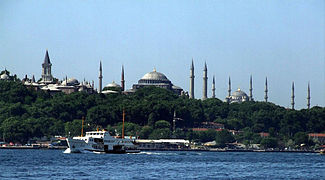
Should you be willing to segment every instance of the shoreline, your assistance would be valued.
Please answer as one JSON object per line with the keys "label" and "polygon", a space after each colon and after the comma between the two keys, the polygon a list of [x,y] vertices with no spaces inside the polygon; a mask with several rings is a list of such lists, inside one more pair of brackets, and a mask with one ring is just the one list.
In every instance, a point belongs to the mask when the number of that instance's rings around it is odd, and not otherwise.
{"label": "shoreline", "polygon": [[[285,150],[263,150],[243,149],[176,149],[163,148],[159,149],[138,149],[141,151],[175,151],[194,152],[270,152],[289,153],[319,153],[319,151],[315,150],[289,150],[291,151]],[[41,150],[63,150],[67,148],[68,147],[63,146],[53,147],[49,148],[49,147],[37,147],[29,146],[7,146],[3,147],[0,147],[0,149],[9,149],[24,150],[28,149]]]}

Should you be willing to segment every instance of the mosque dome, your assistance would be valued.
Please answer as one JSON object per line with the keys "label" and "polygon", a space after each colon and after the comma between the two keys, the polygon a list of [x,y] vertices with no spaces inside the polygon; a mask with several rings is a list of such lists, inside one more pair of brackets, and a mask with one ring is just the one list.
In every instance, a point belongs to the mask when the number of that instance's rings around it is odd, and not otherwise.
{"label": "mosque dome", "polygon": [[138,84],[133,84],[132,89],[134,90],[139,89],[144,87],[153,86],[170,90],[179,95],[181,95],[181,93],[183,90],[182,88],[175,86],[172,83],[164,74],[156,71],[156,69],[152,70],[154,71],[145,74],[138,82]]}
{"label": "mosque dome", "polygon": [[120,88],[122,87],[118,84],[114,82],[116,81],[113,81],[113,82],[106,85],[105,87],[116,87]]}
{"label": "mosque dome", "polygon": [[9,78],[9,76],[5,73],[1,75],[0,78],[2,80],[8,80]]}
{"label": "mosque dome", "polygon": [[71,86],[79,85],[79,84],[78,80],[74,78],[69,78],[71,79],[66,80],[65,79],[62,83],[62,85],[68,86],[66,85]]}
{"label": "mosque dome", "polygon": [[241,91],[241,89],[236,90],[238,91],[233,92],[232,96],[235,97],[248,97],[246,93],[243,91]]}
{"label": "mosque dome", "polygon": [[169,79],[162,73],[158,72],[155,69],[151,72],[147,73],[139,80],[139,84],[142,83],[146,84],[149,83],[165,83],[169,84],[171,83]]}
{"label": "mosque dome", "polygon": [[231,96],[226,98],[226,102],[227,101],[231,103],[238,102],[238,103],[246,101],[249,101],[249,97],[248,96],[245,92],[240,90],[239,88],[237,91],[233,92]]}

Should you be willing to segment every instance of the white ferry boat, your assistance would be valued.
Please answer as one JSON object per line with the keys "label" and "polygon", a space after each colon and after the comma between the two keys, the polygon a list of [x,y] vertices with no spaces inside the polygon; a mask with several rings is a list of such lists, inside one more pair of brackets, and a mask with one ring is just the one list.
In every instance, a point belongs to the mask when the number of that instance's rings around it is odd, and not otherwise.
{"label": "white ferry boat", "polygon": [[115,137],[111,136],[109,132],[104,130],[100,131],[94,131],[86,132],[86,136],[83,136],[83,126],[84,118],[82,119],[82,123],[81,136],[77,137],[69,138],[65,139],[67,140],[68,147],[65,151],[64,153],[80,153],[84,152],[105,153],[137,153],[141,151],[139,150],[138,150],[136,145],[134,143],[136,142],[131,137],[127,138],[124,137],[124,125],[125,113],[123,109],[123,119],[122,138]]}
{"label": "white ferry boat", "polygon": [[67,138],[68,147],[65,151],[65,153],[80,153],[84,152],[105,153],[136,153],[141,151],[137,150],[135,143],[134,145],[134,140],[130,138],[119,138],[111,136],[109,132],[104,130],[102,131],[94,131],[86,132],[86,135],[84,136],[79,137]]}

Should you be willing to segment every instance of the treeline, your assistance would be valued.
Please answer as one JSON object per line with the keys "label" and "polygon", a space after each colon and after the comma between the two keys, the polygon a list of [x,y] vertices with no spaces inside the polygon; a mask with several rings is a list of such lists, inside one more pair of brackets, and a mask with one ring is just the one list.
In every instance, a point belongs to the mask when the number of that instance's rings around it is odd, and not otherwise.
{"label": "treeline", "polygon": [[[123,108],[126,113],[126,134],[143,138],[165,138],[176,137],[205,142],[218,139],[216,132],[208,132],[196,133],[189,130],[194,127],[199,127],[203,121],[223,123],[227,129],[243,131],[242,134],[234,137],[237,141],[249,143],[255,142],[259,143],[263,140],[258,137],[257,133],[266,132],[279,143],[285,144],[300,134],[305,138],[307,133],[320,133],[325,131],[325,107],[314,107],[310,109],[292,110],[270,103],[260,102],[249,102],[228,104],[216,99],[208,99],[204,101],[193,99],[189,99],[185,96],[178,96],[171,92],[162,88],[150,87],[142,89],[131,95],[115,94],[88,94],[81,92],[69,94],[58,93],[52,96],[46,91],[37,91],[24,87],[20,81],[0,81],[0,140],[4,137],[6,141],[25,142],[32,138],[50,137],[55,135],[70,136],[80,135],[81,119],[85,116],[85,130],[93,130],[97,127],[107,128],[114,133],[120,134]],[[176,132],[172,132],[174,111],[180,120],[176,122]]]}

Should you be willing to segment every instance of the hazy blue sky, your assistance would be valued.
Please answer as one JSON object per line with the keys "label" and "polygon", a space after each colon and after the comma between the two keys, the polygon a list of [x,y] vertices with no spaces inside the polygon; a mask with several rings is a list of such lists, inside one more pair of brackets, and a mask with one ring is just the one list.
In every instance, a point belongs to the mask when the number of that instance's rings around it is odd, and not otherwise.
{"label": "hazy blue sky", "polygon": [[0,5],[0,69],[6,68],[21,78],[26,74],[30,76],[35,75],[38,80],[41,75],[41,65],[43,61],[46,49],[48,49],[52,65],[52,72],[56,78],[63,79],[66,75],[81,80],[95,80],[95,86],[98,87],[98,76],[99,60],[103,61],[103,81],[105,85],[115,80],[120,84],[121,64],[125,66],[126,87],[130,88],[146,73],[152,71],[155,66],[158,72],[164,73],[173,83],[187,91],[189,90],[189,68],[193,57],[195,68],[195,98],[202,98],[202,77],[205,60],[208,66],[208,96],[211,97],[211,88],[212,76],[216,76],[216,97],[223,100],[227,94],[228,79],[230,75],[232,82],[232,91],[240,88],[248,94],[249,84],[249,76],[253,75],[253,95],[255,100],[262,101],[264,97],[264,82],[267,75],[269,87],[269,101],[285,107],[290,107],[291,83],[295,81],[296,108],[306,108],[307,85],[310,80],[311,92],[311,105],[325,106],[325,4],[323,0],[261,1],[238,1],[223,0],[217,1],[90,1],[83,0],[75,1],[29,1],[1,0]]}

